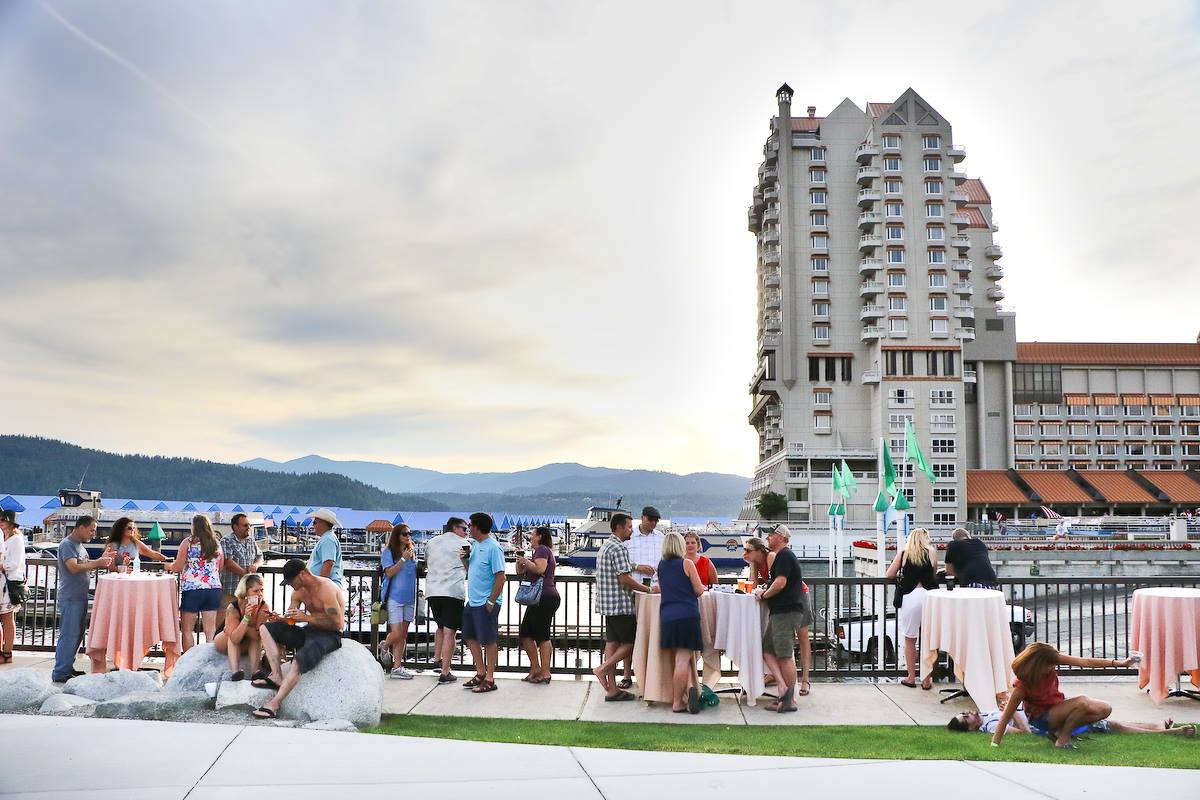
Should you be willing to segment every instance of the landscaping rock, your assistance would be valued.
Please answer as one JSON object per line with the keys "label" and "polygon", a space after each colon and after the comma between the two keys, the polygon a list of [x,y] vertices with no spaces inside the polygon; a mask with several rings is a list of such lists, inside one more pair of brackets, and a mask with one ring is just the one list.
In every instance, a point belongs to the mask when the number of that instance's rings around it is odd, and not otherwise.
{"label": "landscaping rock", "polygon": [[96,707],[94,716],[110,718],[128,718],[150,720],[186,720],[198,713],[212,708],[212,700],[203,692],[168,692],[156,690],[148,692],[135,692],[100,703]]}
{"label": "landscaping rock", "polygon": [[99,674],[91,674],[75,677],[66,682],[63,688],[63,692],[99,702],[102,702],[135,692],[150,692],[159,690],[162,686],[160,673],[122,670]]}
{"label": "landscaping rock", "polygon": [[[339,649],[325,657],[316,668],[303,676],[296,687],[283,702],[280,716],[305,722],[321,720],[346,720],[358,726],[373,726],[381,722],[383,675],[377,662],[366,647],[346,638]],[[295,668],[290,663],[285,669]]]}
{"label": "landscaping rock", "polygon": [[97,705],[95,701],[75,695],[71,695],[60,692],[49,697],[44,701],[39,709],[40,713],[57,713],[71,711],[77,708]]}
{"label": "landscaping rock", "polygon": [[351,732],[357,732],[357,728],[354,724],[347,720],[341,719],[335,720],[321,720],[305,724],[301,726],[303,729],[328,731]]}
{"label": "landscaping rock", "polygon": [[33,668],[23,667],[0,671],[0,712],[24,710],[40,706],[47,698],[60,693],[60,689],[53,684],[49,674]]}
{"label": "landscaping rock", "polygon": [[219,710],[232,707],[243,707],[249,710],[255,709],[274,696],[275,690],[256,688],[248,681],[241,681],[237,682],[225,681],[220,684],[215,701],[215,708]]}
{"label": "landscaping rock", "polygon": [[[179,658],[165,686],[166,690],[172,692],[181,691],[186,692],[203,690],[206,683],[220,682],[230,677],[228,658],[211,644],[202,644],[191,648]],[[240,665],[247,677],[253,672],[248,658],[244,656]]]}

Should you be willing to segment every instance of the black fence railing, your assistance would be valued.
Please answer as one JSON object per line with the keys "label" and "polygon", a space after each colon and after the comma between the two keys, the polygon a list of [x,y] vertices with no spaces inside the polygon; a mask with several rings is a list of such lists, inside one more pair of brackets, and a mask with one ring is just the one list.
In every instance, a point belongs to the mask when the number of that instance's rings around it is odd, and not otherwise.
{"label": "black fence railing", "polygon": [[[999,580],[1007,601],[1015,653],[1031,641],[1043,641],[1070,655],[1106,658],[1125,657],[1130,649],[1132,596],[1137,588],[1165,586],[1200,588],[1200,575],[1179,577],[1018,577]],[[810,631],[812,676],[823,678],[895,677],[905,674],[903,641],[898,634],[898,617],[892,605],[895,583],[883,578],[851,577],[841,578],[815,577],[806,579],[815,622]],[[556,582],[562,601],[554,619],[552,669],[559,674],[586,675],[600,663],[603,643],[603,620],[594,612],[595,578],[589,575],[559,575]],[[28,559],[27,578],[31,598],[18,614],[15,650],[52,651],[57,640],[56,563],[53,559]],[[348,600],[344,633],[376,651],[387,629],[371,623],[370,608],[379,591],[379,572],[371,569],[346,568],[345,578]],[[523,672],[528,665],[516,635],[524,608],[512,601],[519,581],[510,573],[501,607],[498,670]],[[404,664],[417,669],[432,668],[434,624],[427,614],[423,596],[419,597],[417,617],[409,631]],[[263,566],[266,599],[276,611],[286,607],[291,590],[282,584],[279,566]],[[456,651],[453,667],[469,668],[470,656],[462,646]],[[737,674],[730,661],[722,662],[727,675]],[[1092,674],[1090,670],[1071,668],[1063,671],[1073,674]],[[148,564],[143,569],[160,569],[159,564]]]}

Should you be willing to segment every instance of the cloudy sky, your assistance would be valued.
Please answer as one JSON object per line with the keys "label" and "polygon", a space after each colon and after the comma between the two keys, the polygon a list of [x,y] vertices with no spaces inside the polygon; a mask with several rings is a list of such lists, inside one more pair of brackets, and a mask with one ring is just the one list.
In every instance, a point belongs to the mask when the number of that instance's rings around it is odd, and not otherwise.
{"label": "cloudy sky", "polygon": [[958,2],[930,16],[901,3],[499,3],[6,0],[0,3],[0,273],[8,314],[1,325],[6,383],[0,430],[45,435],[104,449],[237,460],[317,453],[455,470],[516,469],[555,460],[679,471],[715,470],[749,474],[755,461],[746,388],[754,363],[754,242],[744,218],[778,84],[796,87],[795,106],[893,100],[910,84],[950,120],[969,157],[963,166],[991,189],[1021,339],[1192,341],[1200,328],[1200,276],[1191,221],[1200,197],[1195,131],[1200,115],[1200,3],[1156,1],[1150,14],[1113,2]]}

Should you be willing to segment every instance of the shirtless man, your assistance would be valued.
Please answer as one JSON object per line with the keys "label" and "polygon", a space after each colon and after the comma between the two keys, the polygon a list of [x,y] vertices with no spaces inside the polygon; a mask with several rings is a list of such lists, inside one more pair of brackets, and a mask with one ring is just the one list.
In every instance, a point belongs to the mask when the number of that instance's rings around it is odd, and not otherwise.
{"label": "shirtless man", "polygon": [[[304,562],[294,559],[286,562],[282,570],[284,584],[292,588],[288,611],[283,618],[277,617],[261,626],[261,640],[270,665],[270,676],[253,682],[255,687],[277,689],[275,696],[251,713],[254,717],[264,719],[275,718],[283,701],[299,682],[303,674],[313,669],[328,654],[340,648],[345,613],[343,592],[332,580],[309,573]],[[295,649],[293,666],[284,677],[280,659],[283,646]],[[307,623],[303,628],[294,623]]]}

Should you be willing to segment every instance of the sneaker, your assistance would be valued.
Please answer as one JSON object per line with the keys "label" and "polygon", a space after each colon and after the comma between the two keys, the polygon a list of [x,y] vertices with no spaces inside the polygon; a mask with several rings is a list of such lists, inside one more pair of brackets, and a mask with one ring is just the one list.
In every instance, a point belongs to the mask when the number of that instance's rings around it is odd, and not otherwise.
{"label": "sneaker", "polygon": [[452,683],[458,680],[454,674],[450,673],[443,674],[445,675],[440,675],[437,682],[440,684]]}
{"label": "sneaker", "polygon": [[412,673],[403,667],[398,667],[391,670],[390,677],[405,680],[410,680],[414,677]]}

